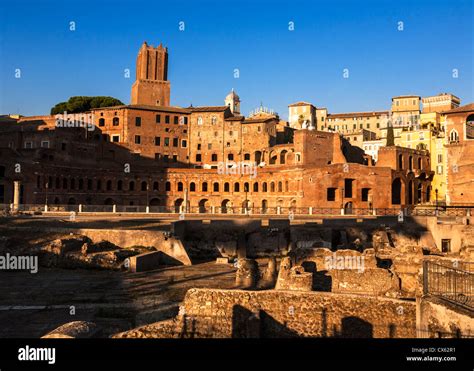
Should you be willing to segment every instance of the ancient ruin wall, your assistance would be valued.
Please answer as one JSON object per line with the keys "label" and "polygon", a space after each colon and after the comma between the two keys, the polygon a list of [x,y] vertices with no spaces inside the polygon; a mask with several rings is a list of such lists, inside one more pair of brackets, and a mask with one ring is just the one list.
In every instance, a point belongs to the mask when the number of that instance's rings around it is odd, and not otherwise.
{"label": "ancient ruin wall", "polygon": [[265,291],[222,290],[204,289],[190,289],[186,295],[182,312],[192,325],[192,329],[188,327],[185,331],[195,331],[197,336],[228,337],[282,337],[303,336],[326,337],[368,337],[385,338],[389,337],[412,338],[416,337],[416,306],[414,302],[410,302],[386,298],[317,292]]}

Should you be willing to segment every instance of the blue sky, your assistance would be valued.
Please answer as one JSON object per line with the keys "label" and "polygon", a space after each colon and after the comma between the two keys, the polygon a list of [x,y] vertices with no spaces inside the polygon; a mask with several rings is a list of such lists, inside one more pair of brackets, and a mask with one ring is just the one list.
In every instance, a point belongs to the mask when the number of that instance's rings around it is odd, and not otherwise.
{"label": "blue sky", "polygon": [[[300,100],[308,101],[333,113],[340,112],[389,109],[391,96],[406,94],[432,95],[449,91],[459,96],[464,104],[474,102],[473,79],[473,12],[471,0],[323,1],[108,1],[0,1],[0,113],[47,114],[53,105],[75,95],[111,95],[129,104],[131,86],[134,80],[136,53],[144,40],[153,45],[162,43],[169,48],[169,79],[171,83],[171,105],[222,105],[226,95],[233,87],[241,97],[243,114],[247,114],[262,103],[287,118],[288,104]],[[133,72],[130,79],[123,77],[127,67]],[[69,31],[70,21],[76,22],[76,31]],[[185,22],[185,31],[179,31],[179,21]],[[21,69],[21,78],[15,78],[15,69]],[[238,79],[233,77],[236,67],[241,75]],[[344,68],[349,70],[349,78],[343,78]],[[289,31],[289,22],[294,22],[294,31]],[[453,69],[458,69],[458,78],[453,78]],[[398,30],[399,22],[403,22],[403,31]]]}

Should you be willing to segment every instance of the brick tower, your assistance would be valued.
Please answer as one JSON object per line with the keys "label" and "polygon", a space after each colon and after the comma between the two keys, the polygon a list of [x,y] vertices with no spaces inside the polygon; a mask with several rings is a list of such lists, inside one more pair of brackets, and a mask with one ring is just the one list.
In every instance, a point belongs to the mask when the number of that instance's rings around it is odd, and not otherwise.
{"label": "brick tower", "polygon": [[136,80],[132,86],[131,97],[131,104],[162,106],[170,106],[170,83],[167,79],[168,69],[168,55],[167,48],[164,48],[161,44],[155,48],[144,42],[139,51],[136,64]]}

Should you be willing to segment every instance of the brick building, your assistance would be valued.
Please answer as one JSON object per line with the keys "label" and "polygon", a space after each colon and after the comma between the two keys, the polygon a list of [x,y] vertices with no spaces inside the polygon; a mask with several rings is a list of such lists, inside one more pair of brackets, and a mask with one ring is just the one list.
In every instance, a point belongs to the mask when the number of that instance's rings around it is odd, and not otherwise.
{"label": "brick building", "polygon": [[[222,106],[192,107],[175,107],[170,104],[170,86],[167,80],[168,52],[161,45],[155,49],[145,43],[138,52],[136,80],[132,87],[132,104],[96,109],[88,113],[93,121],[91,127],[77,125],[58,127],[58,117],[51,116],[12,118],[0,117],[0,203],[14,204],[87,205],[91,211],[95,205],[143,210],[148,206],[151,211],[286,213],[293,211],[308,212],[309,208],[344,209],[348,214],[359,208],[398,208],[429,202],[432,174],[428,151],[398,147],[380,148],[375,167],[361,148],[354,146],[339,133],[324,131],[328,115],[325,109],[310,110],[315,122],[301,129],[282,122],[276,113],[260,108],[248,117],[240,114],[240,99],[234,91],[227,95]],[[375,113],[368,116],[375,124],[378,119]]]}
{"label": "brick building", "polygon": [[447,200],[449,204],[456,205],[474,205],[474,195],[472,191],[474,181],[474,104],[472,103],[445,112],[446,117],[447,153]]}

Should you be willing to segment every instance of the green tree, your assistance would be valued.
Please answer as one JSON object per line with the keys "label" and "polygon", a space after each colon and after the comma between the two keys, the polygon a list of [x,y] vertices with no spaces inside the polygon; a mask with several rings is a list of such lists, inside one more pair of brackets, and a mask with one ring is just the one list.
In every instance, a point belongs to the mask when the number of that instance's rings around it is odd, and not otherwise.
{"label": "green tree", "polygon": [[115,98],[107,96],[96,96],[92,97],[84,96],[75,96],[69,98],[68,102],[61,102],[57,104],[51,108],[51,115],[60,114],[65,111],[68,113],[79,113],[89,111],[90,109],[123,105],[121,101]]}
{"label": "green tree", "polygon": [[395,144],[394,132],[393,127],[391,123],[389,123],[387,132],[386,145],[387,147],[394,146]]}

